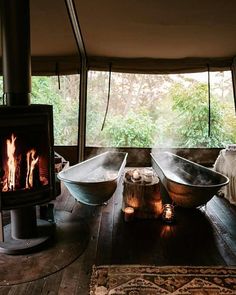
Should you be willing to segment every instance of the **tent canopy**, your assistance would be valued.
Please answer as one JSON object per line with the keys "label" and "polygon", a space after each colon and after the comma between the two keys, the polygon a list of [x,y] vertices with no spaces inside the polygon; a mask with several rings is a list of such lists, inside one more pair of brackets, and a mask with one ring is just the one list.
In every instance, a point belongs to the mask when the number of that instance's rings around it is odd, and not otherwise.
{"label": "tent canopy", "polygon": [[[112,71],[132,72],[165,73],[200,71],[206,70],[208,65],[213,70],[227,69],[231,66],[233,58],[236,54],[236,0],[183,0],[179,1],[167,0],[98,0],[74,0],[88,58],[89,69],[107,70],[112,62]],[[64,0],[31,0],[31,38],[32,70],[33,74],[44,74],[48,75],[56,73],[57,67],[60,74],[78,73],[80,65],[80,59]]]}

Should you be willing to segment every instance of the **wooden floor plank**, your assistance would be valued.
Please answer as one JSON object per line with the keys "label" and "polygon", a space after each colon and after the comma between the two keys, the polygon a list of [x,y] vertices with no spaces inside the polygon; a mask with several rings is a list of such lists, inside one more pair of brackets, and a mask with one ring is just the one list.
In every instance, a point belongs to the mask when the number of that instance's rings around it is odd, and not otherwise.
{"label": "wooden floor plank", "polygon": [[[25,284],[21,284],[13,286],[10,290],[8,294],[9,295],[24,295],[28,294],[27,295],[31,293],[28,293],[29,288],[28,288],[30,284],[28,283],[23,283]],[[35,294],[37,293],[32,293]]]}
{"label": "wooden floor plank", "polygon": [[25,291],[24,295],[35,295],[40,294],[40,295],[42,294],[42,290],[45,283],[46,278],[45,278],[38,280],[27,283],[26,282],[27,288]]}
{"label": "wooden floor plank", "polygon": [[0,295],[8,295],[11,288],[12,287],[0,287]]}
{"label": "wooden floor plank", "polygon": [[217,216],[226,230],[229,235],[233,238],[236,239],[236,215],[228,208],[230,208],[229,204],[226,208],[226,203],[222,202],[219,198],[215,197],[212,199],[211,206],[211,210],[214,210],[215,215]]}
{"label": "wooden floor plank", "polygon": [[64,270],[63,269],[60,285],[59,283],[58,293],[56,294],[61,294],[65,295],[76,294],[76,290],[78,282],[78,271],[76,263],[72,263],[71,265]]}
{"label": "wooden floor plank", "polygon": [[[225,260],[227,265],[236,265],[236,241],[235,236],[234,234],[233,236],[229,233],[236,229],[230,227],[229,229],[228,226],[228,220],[225,224],[225,218],[222,219],[222,214],[220,211],[224,204],[222,204],[222,207],[215,206],[215,204],[214,200],[212,200],[205,211],[211,221],[214,225],[214,229],[216,236],[217,237],[215,241],[219,245],[218,248],[221,252]],[[230,220],[234,221],[233,222],[233,226],[234,228],[234,223],[236,219],[236,216]],[[227,217],[227,209],[225,207],[225,213]],[[228,206],[230,206],[229,203]]]}
{"label": "wooden floor plank", "polygon": [[[41,293],[43,295],[57,295],[58,293],[59,288],[61,283],[62,275],[64,270],[57,272],[54,274],[49,276],[44,279],[44,282]],[[72,292],[71,294],[73,294]]]}
{"label": "wooden floor plank", "polygon": [[112,196],[112,197],[108,202],[108,204],[102,208],[102,214],[100,227],[99,232],[97,249],[95,265],[102,265],[109,264],[111,260],[112,250],[112,239],[113,225],[114,203],[114,199],[115,199],[117,195],[116,194]]}
{"label": "wooden floor plank", "polygon": [[[88,216],[87,217],[87,222],[90,228],[90,241],[87,248],[83,254],[74,262],[70,265],[64,270],[61,284],[59,290],[59,294],[72,294],[83,295],[88,294],[89,285],[91,273],[92,271],[92,267],[95,262],[95,260],[97,249],[98,238],[101,219],[101,207],[90,207],[90,210],[87,211]],[[78,216],[82,216],[78,212],[74,214]],[[72,293],[66,293],[69,289]]]}

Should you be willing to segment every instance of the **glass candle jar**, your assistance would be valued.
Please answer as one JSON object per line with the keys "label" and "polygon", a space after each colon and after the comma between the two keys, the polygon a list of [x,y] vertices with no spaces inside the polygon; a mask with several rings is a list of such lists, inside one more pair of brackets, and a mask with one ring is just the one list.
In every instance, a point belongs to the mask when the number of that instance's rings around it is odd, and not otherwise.
{"label": "glass candle jar", "polygon": [[163,210],[162,217],[163,221],[167,223],[171,223],[173,222],[175,217],[174,210],[174,206],[170,204],[167,204],[163,205]]}
{"label": "glass candle jar", "polygon": [[130,207],[126,207],[124,210],[124,220],[127,222],[132,221],[134,218],[134,208]]}

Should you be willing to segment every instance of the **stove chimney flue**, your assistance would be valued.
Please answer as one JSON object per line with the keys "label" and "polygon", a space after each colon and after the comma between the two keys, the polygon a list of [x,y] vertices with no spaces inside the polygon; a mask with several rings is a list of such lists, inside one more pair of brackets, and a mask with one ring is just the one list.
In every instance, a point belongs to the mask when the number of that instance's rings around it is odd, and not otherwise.
{"label": "stove chimney flue", "polygon": [[2,45],[3,67],[3,78],[4,92],[6,96],[7,106],[25,106],[30,104],[31,80],[31,68],[30,33],[30,11],[29,0],[2,0],[1,14],[2,28]]}

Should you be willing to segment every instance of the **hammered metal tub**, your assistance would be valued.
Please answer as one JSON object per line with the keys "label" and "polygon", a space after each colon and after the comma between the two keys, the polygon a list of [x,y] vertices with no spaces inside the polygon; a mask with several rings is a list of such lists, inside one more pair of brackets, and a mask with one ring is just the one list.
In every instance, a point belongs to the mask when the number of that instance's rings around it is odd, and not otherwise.
{"label": "hammered metal tub", "polygon": [[167,152],[160,152],[162,153],[155,154],[151,153],[153,170],[155,170],[168,193],[170,197],[174,202],[177,205],[188,208],[194,208],[206,204],[217,192],[221,187],[226,185],[229,183],[229,179],[225,176],[219,173],[171,153]]}
{"label": "hammered metal tub", "polygon": [[80,163],[70,167],[62,171],[58,174],[58,178],[63,181],[65,185],[68,189],[72,196],[80,202],[84,204],[95,206],[96,205],[100,205],[107,201],[113,194],[117,188],[117,184],[121,176],[123,171],[126,164],[127,153],[119,152],[106,152]]}

